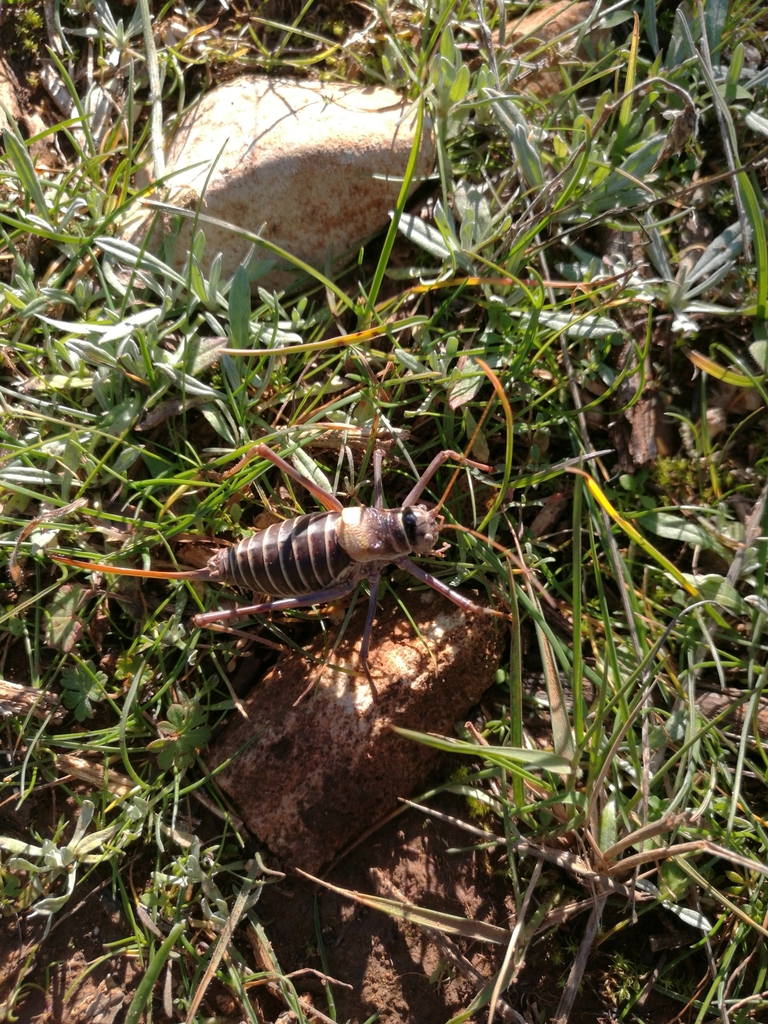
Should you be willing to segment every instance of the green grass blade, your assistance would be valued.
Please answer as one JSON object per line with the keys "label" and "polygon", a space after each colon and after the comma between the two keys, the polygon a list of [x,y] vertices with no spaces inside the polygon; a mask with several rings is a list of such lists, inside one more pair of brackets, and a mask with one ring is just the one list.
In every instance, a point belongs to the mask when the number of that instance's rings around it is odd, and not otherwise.
{"label": "green grass blade", "polygon": [[51,216],[39,181],[26,146],[16,131],[5,128],[3,132],[3,140],[6,151],[13,165],[20,180],[22,187],[34,204],[38,216],[45,220],[48,225],[53,227]]}
{"label": "green grass blade", "polygon": [[125,1024],[138,1024],[143,1018],[144,1012],[151,998],[153,989],[178,940],[184,933],[187,927],[187,923],[182,921],[175,924],[168,935],[150,961],[143,977],[134,995],[125,1017]]}

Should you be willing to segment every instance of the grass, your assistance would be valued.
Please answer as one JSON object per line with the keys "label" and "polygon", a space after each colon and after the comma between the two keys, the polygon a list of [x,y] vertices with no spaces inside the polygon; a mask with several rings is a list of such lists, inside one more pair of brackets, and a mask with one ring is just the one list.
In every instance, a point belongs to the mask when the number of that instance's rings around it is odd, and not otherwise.
{"label": "grass", "polygon": [[[115,236],[115,223],[138,201],[131,182],[152,134],[140,20],[127,29],[94,5],[100,54],[119,57],[124,98],[96,138],[73,83],[74,114],[54,129],[66,160],[59,169],[34,168],[30,140],[9,127],[0,169],[0,228],[3,248],[2,543],[15,575],[3,585],[3,673],[62,705],[9,718],[15,758],[4,779],[5,798],[20,802],[63,776],[84,778],[79,758],[98,771],[89,787],[59,782],[80,816],[50,833],[0,837],[3,910],[58,919],[78,883],[105,869],[132,929],[122,948],[147,967],[126,1019],[138,1021],[167,962],[182,965],[174,1012],[186,1017],[207,967],[229,989],[246,1019],[257,1019],[245,988],[261,975],[234,948],[236,925],[269,942],[252,902],[273,875],[247,856],[200,752],[233,705],[227,679],[241,640],[192,628],[189,616],[222,601],[220,590],[189,583],[111,583],[54,566],[50,554],[117,560],[122,565],[182,564],[189,539],[242,538],[263,508],[285,517],[315,508],[257,459],[226,475],[256,438],[302,460],[350,501],[370,502],[372,446],[386,440],[385,491],[402,494],[439,449],[466,447],[498,468],[494,478],[465,473],[446,504],[447,516],[487,536],[450,533],[451,553],[432,568],[451,584],[475,578],[516,613],[497,714],[479,739],[444,742],[470,769],[448,785],[487,809],[478,843],[501,852],[520,927],[495,938],[466,921],[463,936],[506,943],[505,962],[476,1005],[495,1002],[540,937],[557,926],[560,910],[534,914],[568,878],[590,882],[598,899],[574,901],[589,917],[585,944],[609,942],[602,907],[632,892],[637,918],[662,910],[691,937],[650,980],[640,958],[620,960],[607,991],[623,1020],[642,1020],[646,981],[696,1023],[758,1021],[767,1011],[768,757],[757,725],[766,683],[768,492],[765,199],[760,186],[768,132],[765,14],[753,0],[708,3],[701,20],[649,4],[612,7],[606,33],[560,59],[561,89],[545,99],[519,90],[554,46],[527,51],[522,63],[485,51],[486,30],[499,27],[497,6],[458,3],[377,6],[376,31],[337,35],[338,12],[304,9],[290,27],[228,16],[219,34],[156,45],[168,113],[194,94],[203,66],[289,72],[356,68],[360,82],[388,82],[420,99],[434,123],[439,154],[430,221],[403,200],[382,249],[325,290],[312,280],[290,297],[251,291],[244,270],[225,282],[192,261],[181,275]],[[537,645],[555,762],[537,762],[523,727],[523,654]],[[222,832],[204,841],[177,828],[182,801],[197,792],[220,810]],[[140,843],[155,853],[138,912],[120,872]],[[746,711],[740,720],[705,716],[698,701],[705,688],[727,688]],[[698,125],[676,155],[657,162],[672,118],[690,111]],[[294,646],[297,614],[264,623],[263,636]],[[576,996],[584,965],[570,952],[561,1015]],[[571,515],[533,530],[537,516],[563,492]],[[572,842],[557,862],[566,875],[539,874],[557,836]],[[654,458],[654,416],[674,435],[670,449]],[[512,576],[492,541],[520,557],[530,571]],[[308,1019],[290,979],[279,990],[300,1020]],[[391,262],[392,247],[407,237],[411,266]],[[564,467],[577,457],[608,449],[573,474]],[[218,951],[190,939],[192,918]],[[438,499],[453,470],[446,467],[429,490]],[[503,401],[476,360],[485,361],[503,387]],[[253,356],[222,355],[221,338]],[[23,979],[8,1005],[24,1007]],[[187,10],[190,31],[206,19]]]}

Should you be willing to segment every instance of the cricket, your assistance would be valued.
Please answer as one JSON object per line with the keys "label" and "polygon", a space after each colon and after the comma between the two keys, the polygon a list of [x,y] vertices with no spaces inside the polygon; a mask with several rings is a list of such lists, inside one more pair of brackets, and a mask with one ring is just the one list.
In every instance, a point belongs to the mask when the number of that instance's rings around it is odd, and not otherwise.
{"label": "cricket", "polygon": [[448,459],[489,473],[494,468],[470,459],[465,455],[448,449],[438,453],[404,499],[402,507],[385,509],[382,480],[383,451],[376,449],[373,454],[374,506],[344,507],[337,497],[298,471],[266,444],[258,444],[247,453],[245,459],[256,456],[267,460],[307,489],[326,510],[279,521],[235,545],[218,550],[203,568],[183,571],[139,570],[52,555],[54,561],[80,569],[148,578],[215,582],[273,596],[271,601],[196,614],[192,620],[198,628],[225,623],[245,617],[324,604],[348,597],[360,582],[367,579],[370,595],[359,660],[375,699],[376,691],[368,660],[382,569],[391,564],[404,570],[467,612],[509,618],[508,612],[477,604],[417,565],[410,557],[442,553],[447,546],[436,548],[445,517],[418,501],[433,475]]}

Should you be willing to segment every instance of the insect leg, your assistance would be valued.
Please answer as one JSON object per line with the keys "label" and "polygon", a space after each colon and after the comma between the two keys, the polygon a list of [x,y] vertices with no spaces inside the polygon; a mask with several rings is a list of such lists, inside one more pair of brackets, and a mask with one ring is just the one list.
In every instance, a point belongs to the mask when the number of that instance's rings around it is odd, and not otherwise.
{"label": "insect leg", "polygon": [[445,450],[437,454],[404,500],[403,507],[411,506],[419,497],[432,477],[441,465],[449,459],[453,459],[460,463],[489,472],[493,472],[493,467],[471,460],[462,454],[451,450]]}
{"label": "insect leg", "polygon": [[356,581],[346,581],[338,586],[309,594],[277,599],[259,604],[209,612],[195,615],[192,620],[196,626],[205,626],[211,623],[229,621],[250,615],[265,614],[274,611],[286,610],[313,606],[333,601],[346,596],[356,587]]}
{"label": "insect leg", "polygon": [[398,565],[466,611],[474,613],[481,613],[507,619],[512,617],[506,612],[476,604],[434,576],[426,572],[405,556],[404,558],[398,560]]}
{"label": "insect leg", "polygon": [[370,598],[360,652],[360,663],[367,678],[371,690],[374,703],[378,702],[378,694],[369,668],[368,659],[373,623],[374,623],[380,577],[379,573],[372,573],[369,577]]}
{"label": "insect leg", "polygon": [[307,477],[303,475],[265,444],[258,444],[248,451],[238,464],[224,476],[229,476],[243,465],[253,456],[257,455],[268,460],[281,469],[285,474],[299,483],[312,493],[327,511],[341,512],[344,506],[334,495],[320,487]]}
{"label": "insect leg", "polygon": [[383,509],[382,461],[383,459],[383,452],[377,448],[373,454],[374,486],[374,508],[379,509]]}

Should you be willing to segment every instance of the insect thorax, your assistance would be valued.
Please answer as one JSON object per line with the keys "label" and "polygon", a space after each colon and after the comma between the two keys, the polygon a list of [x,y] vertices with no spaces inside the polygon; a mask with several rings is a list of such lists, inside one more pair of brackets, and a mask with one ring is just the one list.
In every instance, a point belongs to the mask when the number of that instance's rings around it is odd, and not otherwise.
{"label": "insect thorax", "polygon": [[354,561],[385,563],[410,554],[424,554],[432,549],[438,537],[440,517],[422,505],[396,509],[383,510],[366,507],[344,509],[340,514],[337,527],[340,544]]}

